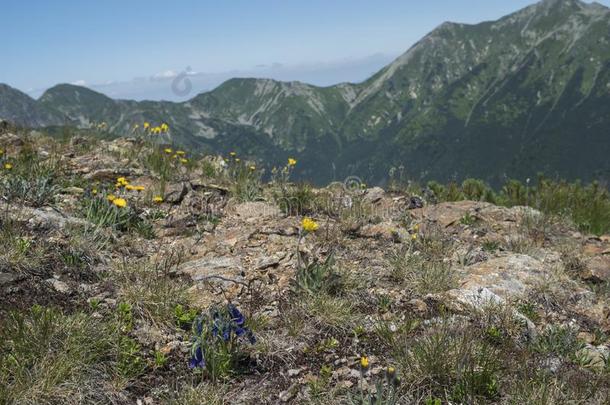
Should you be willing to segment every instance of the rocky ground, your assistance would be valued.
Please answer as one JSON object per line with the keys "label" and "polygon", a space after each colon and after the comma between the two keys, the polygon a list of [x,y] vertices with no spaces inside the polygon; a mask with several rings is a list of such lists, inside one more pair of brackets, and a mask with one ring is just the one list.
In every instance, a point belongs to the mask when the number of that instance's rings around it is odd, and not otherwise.
{"label": "rocky ground", "polygon": [[[80,137],[63,142],[5,134],[0,139],[4,162],[13,164],[2,172],[0,279],[0,319],[5,326],[0,345],[0,402],[13,403],[427,403],[607,403],[610,399],[610,236],[583,235],[565,218],[549,216],[528,207],[505,208],[473,200],[430,204],[403,194],[339,183],[305,192],[306,200],[290,182],[259,183],[257,175],[237,176],[231,165],[256,173],[259,169],[235,163],[238,157],[194,159],[186,155],[181,166],[171,154],[134,140],[97,141]],[[228,302],[240,309],[257,341],[253,344],[235,338],[241,361],[224,375],[212,379],[210,367],[189,369],[196,316]],[[80,375],[47,371],[53,362],[72,358],[61,351],[75,332],[68,327],[52,339],[39,340],[36,313],[41,308],[54,308],[58,316],[45,327],[57,331],[74,320],[108,326],[122,343],[108,346],[102,359],[79,365]],[[99,200],[114,210],[129,210],[137,221],[125,228],[92,214],[90,202]],[[18,167],[26,163],[36,167],[54,164],[50,188],[27,175],[39,169]],[[96,334],[83,328],[79,351],[89,353]],[[127,207],[117,208],[105,198],[111,193],[126,199]],[[302,217],[311,217],[319,226],[316,231],[304,232]],[[119,177],[145,190],[130,190],[114,185]],[[256,193],[243,193],[243,185],[256,188]],[[298,209],[285,209],[287,197]],[[23,372],[17,364],[26,364],[32,372]],[[169,171],[158,160],[170,159]]]}

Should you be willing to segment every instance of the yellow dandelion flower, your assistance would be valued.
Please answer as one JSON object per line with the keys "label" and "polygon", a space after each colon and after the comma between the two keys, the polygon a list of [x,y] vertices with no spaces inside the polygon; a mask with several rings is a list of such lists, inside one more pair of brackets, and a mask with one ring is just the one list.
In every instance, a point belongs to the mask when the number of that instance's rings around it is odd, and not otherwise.
{"label": "yellow dandelion flower", "polygon": [[252,165],[248,168],[252,171],[255,171],[256,170],[256,166],[254,165]]}
{"label": "yellow dandelion flower", "polygon": [[301,226],[302,225],[303,230],[307,232],[312,232],[316,231],[319,227],[319,226],[313,219],[306,217],[302,220]]}
{"label": "yellow dandelion flower", "polygon": [[163,202],[164,201],[162,197],[160,196],[156,196],[154,197],[153,197],[152,201],[155,203],[159,204]]}
{"label": "yellow dandelion flower", "polygon": [[125,199],[121,198],[115,198],[112,202],[114,205],[120,208],[123,208],[127,206],[127,202]]}
{"label": "yellow dandelion flower", "polygon": [[164,152],[168,154],[170,154],[174,151],[170,148],[166,148],[165,150],[164,148]]}
{"label": "yellow dandelion flower", "polygon": [[131,191],[135,190],[135,186],[128,184],[126,186],[125,184],[125,189],[129,191]]}
{"label": "yellow dandelion flower", "polygon": [[143,126],[145,130],[146,129],[149,129],[150,127],[150,123],[148,122],[144,122]]}
{"label": "yellow dandelion flower", "polygon": [[294,167],[297,163],[297,160],[293,158],[289,158],[288,161],[288,166]]}
{"label": "yellow dandelion flower", "polygon": [[123,186],[127,186],[129,184],[128,180],[124,177],[121,177],[117,178],[117,185]]}
{"label": "yellow dandelion flower", "polygon": [[417,223],[413,228],[415,232],[418,232],[420,227],[419,223],[418,225]]}
{"label": "yellow dandelion flower", "polygon": [[415,233],[411,235],[411,238],[413,241],[417,240],[417,234]]}
{"label": "yellow dandelion flower", "polygon": [[240,158],[236,158],[235,161],[236,162],[240,162]]}
{"label": "yellow dandelion flower", "polygon": [[166,132],[170,129],[169,128],[168,124],[164,123],[163,123],[160,128],[160,129],[162,132]]}
{"label": "yellow dandelion flower", "polygon": [[360,365],[362,369],[366,370],[369,366],[369,361],[368,357],[364,356],[362,356],[360,360]]}
{"label": "yellow dandelion flower", "polygon": [[140,185],[136,186],[135,186],[132,188],[136,191],[141,192],[139,191],[144,191],[145,189],[145,187]]}
{"label": "yellow dandelion flower", "polygon": [[107,198],[108,201],[112,202],[117,198],[116,196],[112,194],[108,194],[106,198]]}
{"label": "yellow dandelion flower", "polygon": [[234,153],[233,151],[229,153],[231,157],[235,157],[237,155],[235,151]]}
{"label": "yellow dandelion flower", "polygon": [[99,191],[95,188],[93,188],[91,192],[92,192],[93,195],[96,195],[98,192]]}
{"label": "yellow dandelion flower", "polygon": [[188,159],[184,158],[182,158],[181,157],[180,162],[184,164],[188,163]]}
{"label": "yellow dandelion flower", "polygon": [[177,150],[179,151],[176,151],[176,154],[180,156],[186,155],[185,154],[185,152],[181,150]]}
{"label": "yellow dandelion flower", "polygon": [[10,163],[5,163],[4,165],[4,169],[9,170],[11,170],[13,167],[14,166]]}

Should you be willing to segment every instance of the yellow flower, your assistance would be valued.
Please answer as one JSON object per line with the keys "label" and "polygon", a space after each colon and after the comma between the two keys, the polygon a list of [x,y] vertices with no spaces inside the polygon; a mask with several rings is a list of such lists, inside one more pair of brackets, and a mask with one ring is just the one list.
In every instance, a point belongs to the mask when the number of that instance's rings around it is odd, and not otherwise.
{"label": "yellow flower", "polygon": [[124,177],[120,177],[118,178],[117,179],[117,187],[126,186],[129,184],[128,180]]}
{"label": "yellow flower", "polygon": [[179,151],[176,151],[176,154],[181,156],[185,155],[185,152],[181,150],[177,150]]}
{"label": "yellow flower", "polygon": [[415,233],[411,235],[411,238],[413,241],[417,240],[417,234]]}
{"label": "yellow flower", "polygon": [[117,197],[112,194],[108,194],[110,195],[107,195],[107,200],[111,202],[113,202]]}
{"label": "yellow flower", "polygon": [[4,165],[4,169],[9,170],[11,170],[13,167],[14,166],[10,163],[5,163]]}
{"label": "yellow flower", "polygon": [[180,162],[184,164],[188,163],[188,159],[184,158],[182,158],[181,157]]}
{"label": "yellow flower", "polygon": [[298,161],[293,158],[289,158],[288,161],[288,166],[294,167]]}
{"label": "yellow flower", "polygon": [[163,123],[160,128],[160,129],[162,132],[166,132],[170,129],[169,128],[168,124],[164,123]]}
{"label": "yellow flower", "polygon": [[230,156],[235,157],[237,155],[236,152],[230,152]]}
{"label": "yellow flower", "polygon": [[173,152],[171,148],[167,148],[163,150],[165,151],[164,152],[168,154],[171,154]]}
{"label": "yellow flower", "polygon": [[236,158],[235,161],[236,162],[240,162],[240,158]]}
{"label": "yellow flower", "polygon": [[256,166],[254,165],[252,165],[248,168],[252,171],[255,171],[256,170]]}
{"label": "yellow flower", "polygon": [[368,357],[364,356],[362,356],[360,360],[360,364],[362,369],[365,370],[369,367],[369,362]]}
{"label": "yellow flower", "polygon": [[162,197],[160,196],[156,196],[154,197],[153,197],[152,201],[155,203],[159,204],[163,202],[164,201]]}
{"label": "yellow flower", "polygon": [[387,369],[387,371],[388,375],[393,376],[395,374],[396,370],[394,367],[390,366]]}
{"label": "yellow flower", "polygon": [[143,125],[144,129],[149,129],[150,127],[150,123],[146,122],[145,121]]}
{"label": "yellow flower", "polygon": [[95,187],[93,190],[92,188],[92,194],[95,195],[96,195],[98,191],[97,190]]}
{"label": "yellow flower", "polygon": [[123,208],[127,206],[127,202],[125,199],[121,198],[115,198],[112,202],[114,205],[120,208]]}
{"label": "yellow flower", "polygon": [[302,228],[307,232],[312,232],[316,231],[319,227],[319,226],[313,219],[306,217],[302,220]]}
{"label": "yellow flower", "polygon": [[141,191],[145,190],[145,188],[144,186],[140,186],[128,184],[128,185],[125,186],[125,189],[131,191]]}

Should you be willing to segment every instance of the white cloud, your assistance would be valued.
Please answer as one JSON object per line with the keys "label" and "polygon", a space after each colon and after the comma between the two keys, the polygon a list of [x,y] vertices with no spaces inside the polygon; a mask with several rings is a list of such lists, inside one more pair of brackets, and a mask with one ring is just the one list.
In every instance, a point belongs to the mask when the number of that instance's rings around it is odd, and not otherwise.
{"label": "white cloud", "polygon": [[166,70],[166,71],[159,73],[156,74],[152,76],[152,79],[158,80],[167,79],[173,78],[177,76],[177,74],[175,71],[171,70]]}
{"label": "white cloud", "polygon": [[86,86],[86,84],[87,84],[85,80],[79,79],[81,80],[77,80],[71,83],[73,85],[82,86]]}

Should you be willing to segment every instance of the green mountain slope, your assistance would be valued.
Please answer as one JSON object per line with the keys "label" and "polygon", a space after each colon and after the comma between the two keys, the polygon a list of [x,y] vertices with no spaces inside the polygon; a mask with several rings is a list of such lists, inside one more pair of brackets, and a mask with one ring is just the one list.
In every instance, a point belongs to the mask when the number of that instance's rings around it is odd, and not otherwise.
{"label": "green mountain slope", "polygon": [[596,3],[589,4],[574,0],[545,0],[496,21],[473,25],[444,23],[389,65],[362,84],[344,84],[323,88],[296,82],[279,82],[267,79],[232,79],[210,92],[201,94],[185,103],[117,101],[78,86],[61,85],[49,90],[37,101],[21,97],[17,106],[6,104],[0,91],[0,116],[33,126],[52,125],[67,121],[84,126],[92,122],[106,121],[114,132],[126,132],[136,121],[168,121],[178,142],[190,147],[225,152],[231,149],[275,163],[290,155],[299,156],[302,175],[321,182],[356,174],[370,182],[383,180],[392,166],[402,165],[410,176],[443,180],[473,176],[497,183],[505,176],[532,177],[539,171],[568,178],[607,177],[610,172],[610,72],[610,10]]}
{"label": "green mountain slope", "polygon": [[0,118],[10,121],[18,125],[34,127],[53,125],[59,125],[63,124],[62,116],[53,110],[48,110],[26,94],[9,86],[0,83]]}

